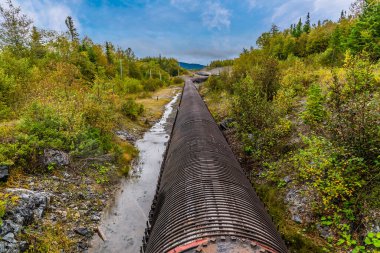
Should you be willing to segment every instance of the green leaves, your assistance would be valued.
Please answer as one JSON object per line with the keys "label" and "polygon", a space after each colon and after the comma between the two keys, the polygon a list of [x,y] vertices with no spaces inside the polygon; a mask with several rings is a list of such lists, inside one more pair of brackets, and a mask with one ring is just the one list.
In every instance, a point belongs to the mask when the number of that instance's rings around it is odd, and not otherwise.
{"label": "green leaves", "polygon": [[144,106],[137,103],[133,100],[132,99],[128,99],[125,103],[122,104],[121,109],[122,113],[126,116],[133,120],[136,120],[138,116],[142,114],[144,111]]}
{"label": "green leaves", "polygon": [[350,35],[349,35],[347,43],[350,49],[355,53],[359,53],[362,51],[368,52],[373,60],[378,60],[380,57],[380,3],[375,1],[366,1],[368,2],[365,6],[364,11],[352,28]]}
{"label": "green leaves", "polygon": [[312,84],[314,85],[311,85],[308,92],[308,96],[306,104],[306,110],[301,114],[301,118],[303,119],[305,123],[314,126],[326,119],[326,112],[324,106],[325,97],[323,96],[321,87],[317,84]]}
{"label": "green leaves", "polygon": [[376,233],[376,234],[372,232],[368,233],[364,241],[366,245],[375,247],[375,248],[379,249],[380,247],[380,232]]}

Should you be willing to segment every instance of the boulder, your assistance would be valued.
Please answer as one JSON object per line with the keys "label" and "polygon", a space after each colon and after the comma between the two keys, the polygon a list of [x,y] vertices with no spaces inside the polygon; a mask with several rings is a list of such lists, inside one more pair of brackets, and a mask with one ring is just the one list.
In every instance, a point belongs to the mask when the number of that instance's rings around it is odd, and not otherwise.
{"label": "boulder", "polygon": [[7,166],[0,166],[0,182],[6,182],[8,180],[9,174],[9,167]]}
{"label": "boulder", "polygon": [[291,214],[292,220],[298,223],[308,223],[312,221],[312,214],[310,205],[311,205],[313,199],[315,199],[314,193],[309,189],[306,187],[302,187],[298,189],[294,188],[289,190],[285,197],[285,202],[288,204],[289,210]]}
{"label": "boulder", "polygon": [[114,133],[120,138],[120,139],[124,141],[128,141],[132,142],[136,141],[136,138],[131,134],[127,131],[125,130],[119,130]]}
{"label": "boulder", "polygon": [[44,166],[47,166],[53,164],[60,166],[65,166],[70,164],[70,159],[69,154],[63,151],[51,149],[45,149],[44,152],[42,159],[42,162]]}
{"label": "boulder", "polygon": [[93,232],[87,228],[83,227],[79,227],[81,228],[77,228],[73,231],[76,233],[82,236],[91,237],[93,234]]}
{"label": "boulder", "polygon": [[50,195],[44,192],[37,192],[25,189],[17,188],[12,189],[6,189],[6,192],[10,193],[15,196],[18,196],[17,203],[8,210],[6,212],[3,218],[3,222],[0,226],[0,253],[7,252],[7,253],[16,252],[23,252],[27,247],[27,243],[24,241],[18,241],[16,235],[22,232],[23,227],[29,225],[34,221],[41,218],[49,205]]}

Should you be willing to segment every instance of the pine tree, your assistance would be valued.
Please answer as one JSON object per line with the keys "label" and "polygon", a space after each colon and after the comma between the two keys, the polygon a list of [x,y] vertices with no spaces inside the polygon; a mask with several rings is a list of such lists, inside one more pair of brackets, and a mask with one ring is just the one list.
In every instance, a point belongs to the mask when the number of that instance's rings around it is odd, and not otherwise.
{"label": "pine tree", "polygon": [[105,48],[106,50],[106,55],[108,64],[113,64],[114,60],[113,62],[113,55],[114,47],[111,42],[106,42]]}
{"label": "pine tree", "polygon": [[344,10],[343,11],[342,9],[341,14],[339,21],[341,21],[345,19],[346,18]]}
{"label": "pine tree", "polygon": [[302,21],[300,17],[298,24],[296,26],[294,34],[297,38],[301,36],[302,32]]}
{"label": "pine tree", "polygon": [[273,24],[272,25],[270,31],[270,32],[272,36],[277,34],[279,31],[279,27],[277,25]]}
{"label": "pine tree", "polygon": [[68,16],[65,21],[65,23],[68,29],[68,33],[71,39],[71,41],[78,41],[78,37],[79,35],[76,28],[75,27],[74,22],[71,16]]}
{"label": "pine tree", "polygon": [[372,60],[376,61],[380,59],[380,3],[376,3],[376,1],[371,2],[368,0],[368,4],[364,5],[364,8],[356,23],[352,28],[349,36],[347,42],[347,46],[355,53],[359,53],[362,51],[368,52],[371,56]]}
{"label": "pine tree", "polygon": [[125,54],[127,59],[128,59],[128,61],[134,60],[135,59],[135,55],[131,48],[127,48],[129,49],[125,50]]}
{"label": "pine tree", "polygon": [[42,35],[40,31],[34,26],[33,25],[31,37],[30,46],[31,57],[34,59],[38,59],[43,58],[46,52],[46,51],[41,41],[42,41]]}
{"label": "pine tree", "polygon": [[310,12],[309,14],[308,12],[307,17],[305,24],[303,28],[303,32],[308,33],[310,32],[311,27],[310,23],[311,25],[310,18]]}

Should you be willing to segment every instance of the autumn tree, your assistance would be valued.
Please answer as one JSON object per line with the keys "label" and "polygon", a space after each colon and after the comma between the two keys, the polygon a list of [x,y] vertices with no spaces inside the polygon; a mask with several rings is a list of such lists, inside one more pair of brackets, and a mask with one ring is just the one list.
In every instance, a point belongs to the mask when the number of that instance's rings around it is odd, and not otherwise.
{"label": "autumn tree", "polygon": [[31,29],[32,20],[25,15],[21,13],[20,7],[14,6],[11,0],[6,0],[7,8],[0,4],[0,15],[1,19],[0,30],[0,39],[2,47],[7,46],[13,48],[15,52],[19,52],[21,49],[25,48],[28,43],[30,33]]}

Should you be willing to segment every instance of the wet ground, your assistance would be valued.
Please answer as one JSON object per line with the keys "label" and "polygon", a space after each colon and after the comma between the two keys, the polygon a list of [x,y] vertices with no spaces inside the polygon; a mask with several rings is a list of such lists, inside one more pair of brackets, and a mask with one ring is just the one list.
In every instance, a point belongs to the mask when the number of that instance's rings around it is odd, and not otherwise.
{"label": "wet ground", "polygon": [[121,252],[128,253],[135,253],[139,252],[146,225],[147,218],[154,196],[160,168],[173,124],[180,94],[174,97],[170,103],[166,105],[164,113],[160,121],[155,124],[135,145],[140,151],[139,157],[135,162],[129,178],[122,180],[120,188],[110,205],[104,211],[100,228],[106,239],[104,242],[98,235],[95,235],[89,250],[90,253],[117,253]]}

